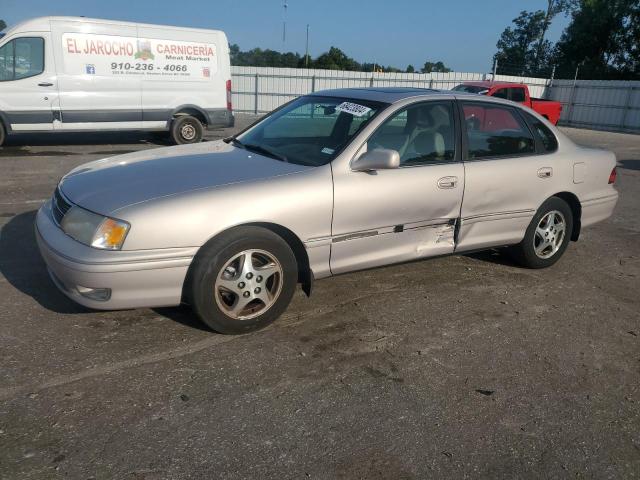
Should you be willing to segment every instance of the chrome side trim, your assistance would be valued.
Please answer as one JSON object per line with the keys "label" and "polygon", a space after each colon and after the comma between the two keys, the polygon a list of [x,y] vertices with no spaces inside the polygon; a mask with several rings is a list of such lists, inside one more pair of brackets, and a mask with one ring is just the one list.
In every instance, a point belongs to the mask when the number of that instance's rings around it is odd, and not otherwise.
{"label": "chrome side trim", "polygon": [[502,220],[510,219],[527,217],[532,216],[536,211],[532,209],[525,209],[523,210],[519,210],[503,212],[496,212],[492,213],[475,215],[467,217],[462,218],[462,223],[467,225],[479,222],[487,221]]}

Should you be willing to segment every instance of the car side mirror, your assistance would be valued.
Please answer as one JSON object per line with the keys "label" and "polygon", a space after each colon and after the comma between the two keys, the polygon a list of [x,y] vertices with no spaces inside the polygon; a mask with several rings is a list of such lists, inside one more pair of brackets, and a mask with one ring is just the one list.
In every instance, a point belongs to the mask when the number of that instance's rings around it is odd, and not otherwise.
{"label": "car side mirror", "polygon": [[368,172],[379,170],[399,168],[400,162],[400,156],[398,151],[389,149],[376,148],[365,153],[352,163],[351,168],[353,171]]}

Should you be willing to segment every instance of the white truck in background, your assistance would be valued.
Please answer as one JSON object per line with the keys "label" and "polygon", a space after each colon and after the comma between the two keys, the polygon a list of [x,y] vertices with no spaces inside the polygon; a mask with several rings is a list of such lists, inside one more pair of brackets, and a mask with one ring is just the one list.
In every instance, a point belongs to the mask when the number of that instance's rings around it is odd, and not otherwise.
{"label": "white truck in background", "polygon": [[0,40],[0,146],[8,135],[30,132],[133,130],[168,131],[175,144],[193,143],[201,140],[205,128],[233,126],[234,120],[231,101],[231,77],[228,41],[223,31],[152,25],[77,17],[44,17],[26,21],[9,30]]}

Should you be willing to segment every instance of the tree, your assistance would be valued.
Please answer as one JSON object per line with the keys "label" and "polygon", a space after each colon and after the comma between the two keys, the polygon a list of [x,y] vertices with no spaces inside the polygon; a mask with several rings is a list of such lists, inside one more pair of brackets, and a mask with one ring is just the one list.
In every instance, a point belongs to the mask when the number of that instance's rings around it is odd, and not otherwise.
{"label": "tree", "polygon": [[581,0],[579,8],[573,12],[571,23],[566,29],[557,45],[556,52],[557,61],[567,69],[575,70],[578,66],[583,77],[598,79],[640,79],[640,0]]}
{"label": "tree", "polygon": [[0,19],[0,31],[3,31],[7,26],[4,20]]}
{"label": "tree", "polygon": [[497,43],[498,51],[494,58],[505,73],[521,75],[532,75],[545,64],[551,53],[552,49],[550,42],[542,38],[545,27],[546,12],[542,10],[533,12],[523,11],[513,21],[514,27],[507,27],[501,35]]}
{"label": "tree", "polygon": [[421,71],[423,73],[448,73],[452,71],[450,68],[446,67],[442,61],[438,61],[434,63],[435,62],[426,61]]}
{"label": "tree", "polygon": [[351,70],[355,71],[361,69],[361,65],[353,59],[349,57],[340,49],[332,46],[329,51],[322,54],[314,61],[314,68],[337,70]]}
{"label": "tree", "polygon": [[409,64],[406,69],[406,73],[414,73],[415,71],[415,69],[413,65]]}
{"label": "tree", "polygon": [[545,39],[546,34],[554,17],[561,13],[567,13],[575,10],[579,5],[579,0],[547,0],[547,6],[536,50],[536,67],[539,67],[541,63],[544,60],[543,55],[545,51]]}

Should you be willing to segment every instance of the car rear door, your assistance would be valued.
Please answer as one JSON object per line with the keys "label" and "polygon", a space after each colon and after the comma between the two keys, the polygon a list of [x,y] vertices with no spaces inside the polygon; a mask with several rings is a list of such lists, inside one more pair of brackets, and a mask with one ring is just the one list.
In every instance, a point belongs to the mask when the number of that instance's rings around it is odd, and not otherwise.
{"label": "car rear door", "polygon": [[456,251],[464,251],[513,244],[521,241],[532,217],[544,200],[555,193],[558,173],[553,155],[542,155],[537,153],[540,149],[539,144],[517,108],[491,101],[459,101],[460,112],[465,121],[463,131],[463,154],[465,169],[465,190],[461,213],[461,220]]}
{"label": "car rear door", "polygon": [[355,172],[350,169],[350,164],[332,164],[334,179],[334,213],[332,225],[331,270],[333,274],[454,252],[455,222],[459,215],[464,185],[464,170],[460,155],[460,147],[456,128],[457,114],[453,100],[439,100],[422,102],[397,109],[384,120],[367,139],[351,160],[356,159],[369,148],[387,148],[399,151],[401,159],[401,168],[368,172]]}

